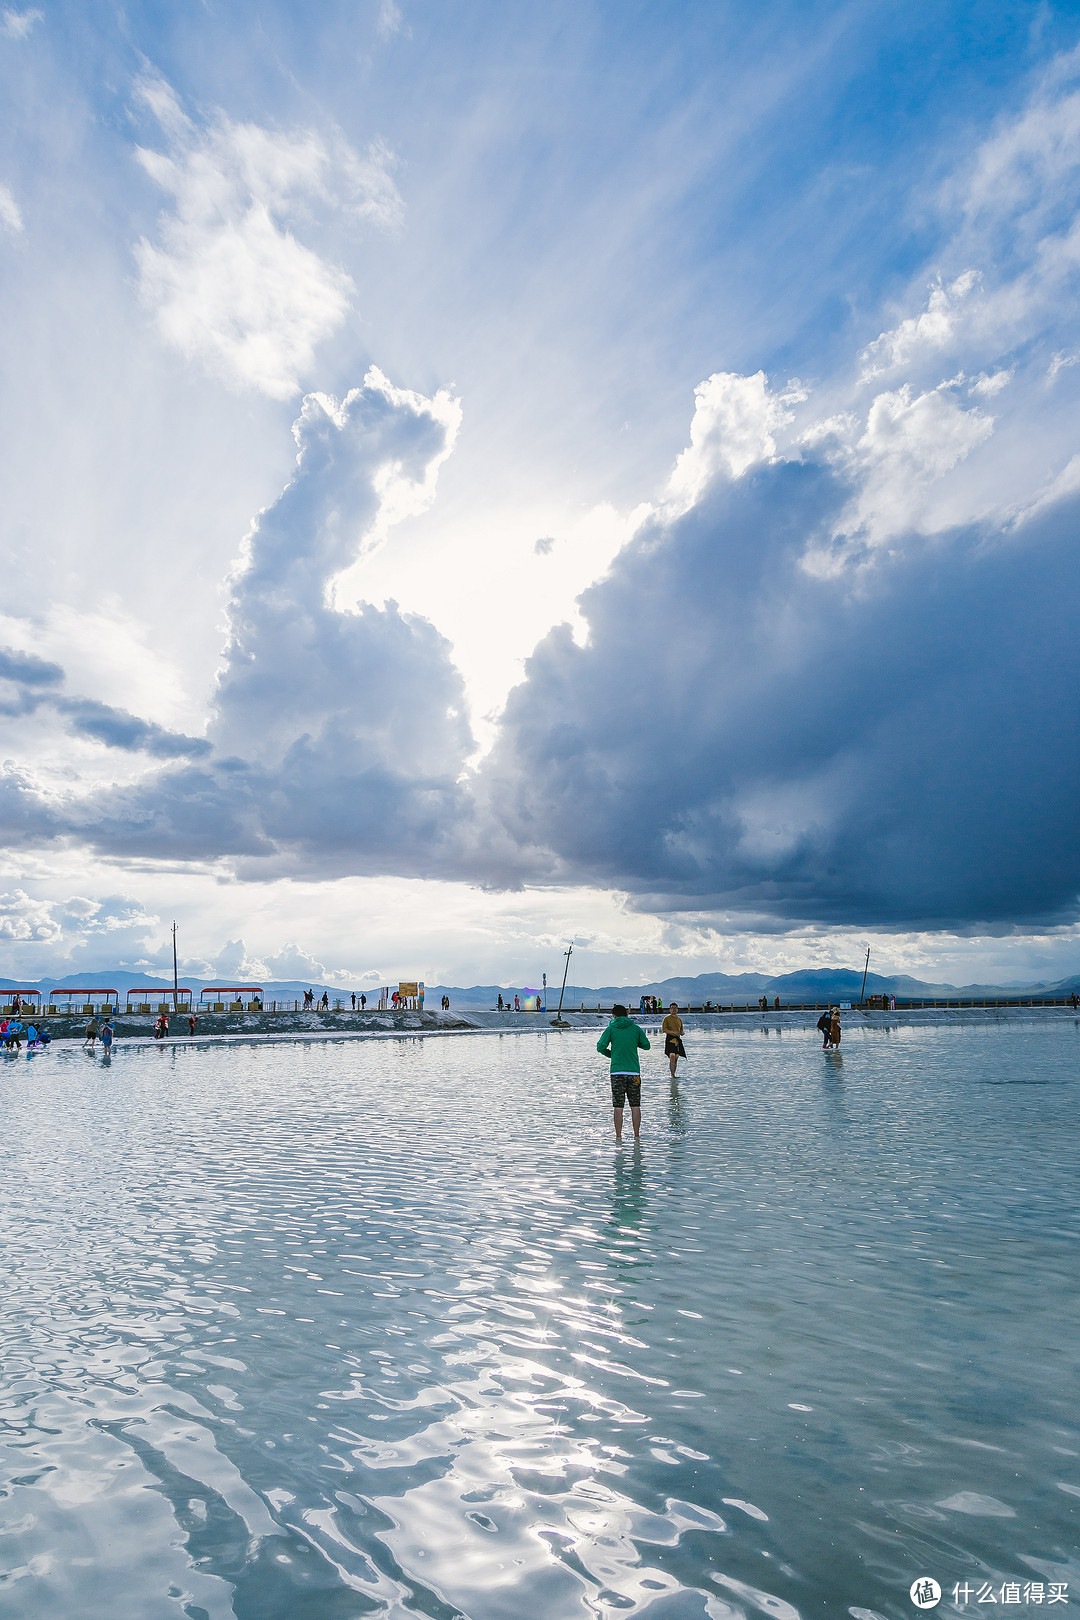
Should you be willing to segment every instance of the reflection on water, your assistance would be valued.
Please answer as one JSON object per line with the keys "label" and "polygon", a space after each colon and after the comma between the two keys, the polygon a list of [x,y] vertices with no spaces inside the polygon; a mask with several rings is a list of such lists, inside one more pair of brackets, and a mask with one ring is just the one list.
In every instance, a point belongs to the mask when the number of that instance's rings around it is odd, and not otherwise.
{"label": "reflection on water", "polygon": [[641,1142],[636,1140],[630,1153],[623,1149],[615,1153],[611,1208],[611,1224],[617,1231],[628,1233],[637,1229],[641,1223],[645,1202],[645,1188],[642,1149]]}
{"label": "reflection on water", "polygon": [[45,1620],[239,1616],[244,1620],[342,1620],[374,1614],[484,1620],[627,1614],[667,1620],[709,1616],[909,1615],[912,1579],[1077,1581],[1080,1439],[1066,1377],[1076,1341],[1076,1026],[845,1030],[844,1054],[823,1054],[811,1020],[806,1031],[689,1033],[687,1075],[671,1083],[661,1056],[646,1059],[643,1141],[616,1148],[596,1034],[115,1051],[110,1060],[70,1050],[0,1063],[0,1208],[5,1236],[0,1574],[3,1614]]}

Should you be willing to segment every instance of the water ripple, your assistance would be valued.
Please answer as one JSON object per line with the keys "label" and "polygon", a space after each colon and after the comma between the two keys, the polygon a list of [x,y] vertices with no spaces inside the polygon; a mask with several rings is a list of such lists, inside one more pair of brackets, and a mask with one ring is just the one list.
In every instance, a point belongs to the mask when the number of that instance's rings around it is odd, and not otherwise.
{"label": "water ripple", "polygon": [[1065,1477],[1080,1444],[1066,1389],[1076,1364],[1075,1029],[851,1030],[841,1066],[820,1056],[815,1031],[695,1033],[679,1084],[646,1073],[644,1142],[613,1148],[604,1076],[587,1035],[116,1050],[108,1062],[71,1050],[0,1066],[0,1208],[4,1225],[3,1390],[0,1406],[0,1588],[5,1614],[42,1620],[241,1616],[243,1620],[342,1620],[374,1614],[486,1620],[625,1614],[660,1619],[907,1614],[913,1577],[1007,1579],[1071,1567],[1080,1485]]}

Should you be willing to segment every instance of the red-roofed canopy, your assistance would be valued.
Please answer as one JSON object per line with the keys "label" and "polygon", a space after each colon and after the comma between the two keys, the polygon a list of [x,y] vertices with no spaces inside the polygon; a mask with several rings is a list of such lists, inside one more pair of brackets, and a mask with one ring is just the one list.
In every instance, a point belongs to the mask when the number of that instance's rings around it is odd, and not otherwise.
{"label": "red-roofed canopy", "polygon": [[[132,987],[126,993],[128,998],[137,995],[151,995],[158,994],[162,996],[168,996],[174,994],[173,989],[169,987],[153,986],[155,987],[138,988]],[[183,987],[176,987],[175,995],[191,995],[191,989]]]}
{"label": "red-roofed canopy", "polygon": [[113,988],[86,988],[82,987],[68,988],[58,987],[50,991],[50,997],[57,996],[68,998],[79,997],[89,998],[93,996],[108,996],[117,997],[118,991]]}
{"label": "red-roofed canopy", "polygon": [[222,986],[211,986],[202,988],[201,995],[216,994],[240,994],[245,993],[262,994],[262,987],[256,986],[242,986],[238,987]]}

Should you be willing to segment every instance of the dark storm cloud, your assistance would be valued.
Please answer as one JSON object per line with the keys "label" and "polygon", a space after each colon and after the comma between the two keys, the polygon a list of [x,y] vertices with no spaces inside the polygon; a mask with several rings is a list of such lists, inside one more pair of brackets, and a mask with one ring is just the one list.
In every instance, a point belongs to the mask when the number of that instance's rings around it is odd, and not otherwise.
{"label": "dark storm cloud", "polygon": [[0,650],[0,680],[9,681],[16,690],[13,696],[0,702],[0,713],[17,717],[49,707],[60,715],[71,733],[129,752],[144,752],[154,757],[167,759],[205,754],[211,745],[204,740],[168,731],[156,724],[95,700],[66,697],[53,690],[64,683],[65,671],[59,664],[8,648]]}
{"label": "dark storm cloud", "polygon": [[117,710],[49,696],[71,723],[111,744],[178,759],[135,782],[67,801],[46,799],[14,771],[0,780],[0,817],[12,842],[68,834],[114,856],[230,857],[242,874],[379,872],[460,878],[497,888],[532,883],[589,883],[626,889],[643,909],[739,914],[762,928],[800,922],[964,929],[1058,922],[1074,916],[1080,875],[1076,812],[1080,796],[1080,574],[1077,567],[1080,497],[1068,498],[1009,528],[977,527],[839,555],[829,578],[806,568],[807,555],[825,556],[854,486],[812,461],[777,463],[713,485],[684,516],[648,523],[580,602],[589,636],[581,647],[564,625],[542,641],[508,703],[496,748],[477,777],[464,772],[471,745],[461,680],[436,629],[390,605],[342,612],[328,602],[329,583],[379,525],[389,477],[403,490],[426,490],[455,425],[447,407],[393,390],[377,375],[341,404],[309,398],[296,431],[300,450],[295,478],[255,526],[230,606],[230,640],[205,743],[163,732]]}
{"label": "dark storm cloud", "polygon": [[91,700],[56,700],[57,710],[64,715],[70,731],[114,748],[132,752],[143,752],[158,758],[198,757],[209,752],[211,744],[206,740],[168,731],[155,723],[146,721],[125,711]]}
{"label": "dark storm cloud", "polygon": [[979,921],[1046,921],[1073,914],[1080,881],[1080,642],[1078,638],[1080,501],[1065,501],[1011,531],[968,531],[911,540],[822,580],[799,564],[810,542],[826,543],[849,490],[821,467],[788,462],[716,488],[679,520],[642,531],[580,603],[590,631],[584,648],[562,626],[541,642],[508,704],[500,742],[484,774],[484,791],[518,846],[553,853],[560,877],[664,894],[666,904],[736,908],[798,920],[952,927]]}
{"label": "dark storm cloud", "polygon": [[65,671],[59,665],[42,659],[34,655],[3,647],[0,651],[0,678],[14,682],[19,685],[35,688],[49,687],[62,683]]}

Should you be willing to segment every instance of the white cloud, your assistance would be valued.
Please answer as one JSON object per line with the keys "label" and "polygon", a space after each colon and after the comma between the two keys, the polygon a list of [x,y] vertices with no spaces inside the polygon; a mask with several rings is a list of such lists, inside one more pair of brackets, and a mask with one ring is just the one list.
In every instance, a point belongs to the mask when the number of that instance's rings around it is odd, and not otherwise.
{"label": "white cloud", "polygon": [[62,925],[54,917],[50,903],[32,898],[20,888],[0,895],[0,941],[4,944],[34,942],[56,945],[63,937]]}
{"label": "white cloud", "polygon": [[965,410],[945,386],[913,397],[910,385],[904,384],[899,390],[878,394],[870,407],[866,429],[857,446],[875,474],[922,483],[938,478],[952,468],[993,431],[993,418],[982,415],[977,409]]}
{"label": "white cloud", "polygon": [[[933,389],[917,392],[907,383],[874,396],[864,423],[853,412],[843,412],[808,427],[798,441],[809,454],[822,458],[850,481],[854,496],[840,516],[831,539],[812,538],[804,556],[804,567],[816,577],[841,574],[857,555],[908,530],[934,533],[954,520],[948,503],[941,504],[936,486],[994,432],[995,418],[960,403],[954,391],[966,381],[963,372]],[[1011,371],[977,379],[967,391],[984,397],[996,395],[1011,379]]]}
{"label": "white cloud", "polygon": [[159,920],[129,896],[112,894],[97,900],[75,895],[65,899],[31,894],[20,886],[0,894],[0,951],[4,956],[6,973],[32,979],[45,973],[60,974],[76,969],[130,963],[133,955],[145,953],[147,937]]}
{"label": "white cloud", "polygon": [[1005,121],[996,133],[981,145],[963,181],[962,205],[968,220],[1017,216],[1036,228],[1062,186],[1068,183],[1080,161],[1080,90],[1069,88],[1080,68],[1080,49],[1057,57],[1028,105],[1018,117]]}
{"label": "white cloud", "polygon": [[994,397],[1011,382],[1015,374],[1015,366],[1008,369],[1002,369],[990,374],[983,373],[969,384],[968,392],[986,398]]}
{"label": "white cloud", "polygon": [[[193,744],[208,756],[172,774],[147,774],[142,781],[58,794],[82,837],[169,860],[246,859],[264,875],[271,860],[292,873],[297,865],[349,870],[383,850],[375,863],[406,871],[427,860],[432,841],[449,850],[471,812],[460,780],[471,743],[461,682],[446,644],[429,622],[401,614],[394,604],[343,613],[328,604],[328,585],[395,513],[417,510],[432,498],[437,470],[452,445],[461,409],[445,392],[429,398],[393,386],[375,369],[343,399],[309,395],[296,425],[297,473],[275,503],[257,516],[234,578],[227,648],[206,741]],[[23,781],[0,779],[0,814],[7,814],[13,837],[27,836]],[[92,714],[88,719],[107,740],[129,735],[123,717]],[[52,831],[57,814],[41,794],[36,801],[39,835]],[[176,739],[145,735],[151,747],[175,747]]]}
{"label": "white cloud", "polygon": [[[904,368],[913,373],[947,351],[957,354],[973,369],[985,369],[973,389],[988,397],[1016,374],[1017,362],[1006,359],[1024,343],[1036,341],[1035,365],[1045,370],[1042,345],[1049,331],[1062,331],[1072,320],[1080,258],[1080,225],[1074,200],[1080,173],[1080,54],[1079,50],[1057,57],[1020,113],[1003,119],[995,132],[961,163],[938,197],[946,223],[946,243],[938,257],[955,268],[939,270],[924,309],[882,333],[861,352],[863,383]],[[1050,361],[1048,374],[1052,380],[1071,359],[1063,348]]]}
{"label": "white cloud", "polygon": [[678,457],[668,485],[670,505],[676,511],[686,511],[718,473],[735,480],[753,465],[776,455],[775,432],[792,421],[790,406],[808,397],[797,384],[789,384],[783,393],[771,394],[765,372],[761,371],[749,377],[727,372],[713,374],[695,388],[695,408],[690,430],[690,445]]}
{"label": "white cloud", "polygon": [[859,356],[864,365],[860,381],[869,381],[892,369],[909,364],[918,356],[947,348],[956,338],[959,317],[966,303],[981,281],[979,271],[967,269],[946,286],[939,277],[931,289],[927,307],[919,315],[905,319],[894,329],[882,332]]}
{"label": "white cloud", "polygon": [[344,211],[387,228],[400,218],[401,200],[389,174],[390,153],[378,144],[362,159],[342,139],[308,131],[283,133],[221,117],[201,129],[186,117],[170,88],[157,78],[142,82],[139,93],[167,136],[166,152],[136,149],[143,170],[174,199],[174,211],[161,218],[158,243],[142,239],[136,246],[141,295],[165,341],[233,386],[254,389],[279,400],[295,394],[312,365],[317,346],[343,324],[355,289],[349,275],[301,242],[295,233],[310,207]]}
{"label": "white cloud", "polygon": [[377,32],[380,38],[387,39],[400,32],[408,32],[405,28],[402,10],[395,0],[382,0],[377,23]]}
{"label": "white cloud", "polygon": [[260,965],[262,975],[269,979],[307,979],[314,982],[326,981],[336,977],[334,971],[294,942],[286,942],[280,951],[265,957]]}
{"label": "white cloud", "polygon": [[1080,492],[1080,454],[1076,454],[1070,460],[1019,516],[1019,521],[1023,522],[1028,521],[1047,507]]}
{"label": "white cloud", "polygon": [[21,212],[10,188],[6,185],[0,183],[0,225],[15,234],[21,233],[24,228]]}
{"label": "white cloud", "polygon": [[[992,434],[995,420],[974,408],[964,409],[947,382],[934,389],[916,395],[909,384],[877,395],[870,406],[865,429],[851,449],[848,470],[858,481],[854,509],[845,514],[843,528],[854,532],[858,544],[878,545],[909,528],[930,532],[939,526],[927,506],[931,488]],[[817,571],[825,560],[817,550],[809,564]],[[833,563],[839,563],[847,550],[831,553]]]}
{"label": "white cloud", "polygon": [[0,31],[9,38],[20,39],[26,38],[37,22],[43,19],[43,12],[37,8],[21,12],[10,9],[4,9],[0,14]]}

